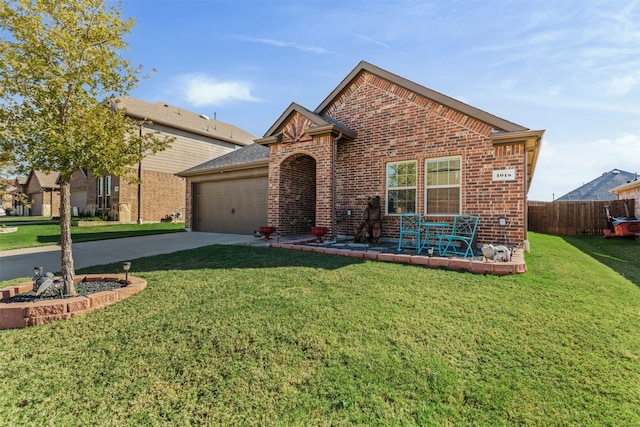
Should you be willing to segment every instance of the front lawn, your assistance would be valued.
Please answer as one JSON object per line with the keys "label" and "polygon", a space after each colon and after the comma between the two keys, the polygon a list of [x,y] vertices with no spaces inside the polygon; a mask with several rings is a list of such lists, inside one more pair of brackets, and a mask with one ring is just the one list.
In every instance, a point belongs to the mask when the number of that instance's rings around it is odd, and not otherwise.
{"label": "front lawn", "polygon": [[[66,321],[25,329],[0,332],[0,365],[4,367],[0,393],[0,425],[386,425],[640,425],[640,287],[558,237],[530,233],[532,252],[526,255],[528,274],[502,277],[487,276],[264,247],[216,246],[133,260],[131,272],[148,280],[147,290],[100,311]],[[121,264],[84,269],[77,273],[120,273]]]}
{"label": "front lawn", "polygon": [[640,241],[630,238],[604,238],[600,236],[565,236],[564,239],[571,244],[600,262],[610,267],[639,286],[640,286]]}
{"label": "front lawn", "polygon": [[[184,223],[163,223],[135,224],[120,224],[86,227],[72,226],[72,239],[74,243],[79,242],[145,235],[184,231]],[[50,224],[26,224],[18,225],[18,232],[0,234],[0,250],[19,249],[33,247],[60,244],[60,230],[58,222]],[[12,227],[15,225],[7,224]]]}

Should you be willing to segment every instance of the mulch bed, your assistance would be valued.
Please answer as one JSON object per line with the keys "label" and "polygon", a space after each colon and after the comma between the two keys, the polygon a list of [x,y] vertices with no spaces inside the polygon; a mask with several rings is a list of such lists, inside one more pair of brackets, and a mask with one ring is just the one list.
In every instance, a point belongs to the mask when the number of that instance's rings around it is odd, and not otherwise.
{"label": "mulch bed", "polygon": [[[84,296],[100,292],[113,290],[125,287],[127,285],[123,282],[111,281],[98,281],[94,282],[90,281],[76,283],[76,288],[77,296]],[[48,292],[37,297],[35,291],[31,291],[16,295],[8,299],[0,300],[3,303],[26,302],[35,302],[39,301],[57,299],[72,298],[72,296],[62,296],[58,293],[54,292]]]}

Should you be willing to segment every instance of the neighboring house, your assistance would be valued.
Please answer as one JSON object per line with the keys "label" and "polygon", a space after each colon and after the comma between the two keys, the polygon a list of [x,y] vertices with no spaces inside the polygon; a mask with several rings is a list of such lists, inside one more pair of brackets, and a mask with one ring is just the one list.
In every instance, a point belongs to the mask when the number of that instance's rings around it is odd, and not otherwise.
{"label": "neighboring house", "polygon": [[[267,222],[283,235],[308,234],[311,224],[329,228],[327,236],[352,235],[355,226],[361,222],[368,196],[380,196],[383,204],[382,237],[397,238],[399,233],[399,213],[417,212],[432,220],[452,222],[455,214],[479,214],[478,243],[506,242],[521,245],[526,238],[526,196],[534,171],[544,130],[533,131],[448,97],[365,62],[361,62],[329,95],[313,112],[293,102],[280,116],[263,137],[255,142],[269,147]],[[187,203],[186,228],[195,227],[192,212],[204,212],[203,205],[215,206],[215,201],[193,189],[214,175],[204,167],[200,176],[193,170],[187,175]],[[224,170],[224,174],[243,169],[241,164]]]}
{"label": "neighboring house", "polygon": [[555,200],[556,201],[592,201],[615,200],[616,196],[610,192],[611,190],[635,178],[635,174],[617,169],[612,170],[604,173],[600,176]]}
{"label": "neighboring house", "polygon": [[57,182],[59,173],[55,172],[46,173],[41,171],[32,171],[27,180],[25,186],[25,192],[32,204],[28,215],[35,216],[56,217],[60,215],[60,199],[59,186]]}
{"label": "neighboring house", "polygon": [[636,174],[634,174],[634,178],[631,180],[610,190],[618,199],[635,199],[635,212],[629,212],[637,218],[640,218],[640,180]]}
{"label": "neighboring house", "polygon": [[106,171],[100,176],[94,176],[86,170],[75,170],[71,180],[71,193],[72,207],[80,213],[94,214],[105,214],[115,220],[141,222],[156,222],[170,215],[177,214],[183,215],[185,210],[185,179],[175,175],[179,172],[252,143],[254,136],[235,126],[161,102],[150,103],[130,98],[121,98],[117,104],[117,108],[126,109],[127,115],[136,120],[148,120],[152,122],[141,127],[141,132],[160,132],[175,139],[170,148],[164,151],[145,157],[139,165],[133,166],[135,176],[140,176],[142,185],[133,184],[120,177],[112,175]]}
{"label": "neighboring house", "polygon": [[27,195],[27,183],[28,177],[20,176],[15,179],[13,183],[12,188],[9,192],[11,196],[11,215],[20,216],[28,216],[30,212],[30,208],[24,205],[23,199],[17,197],[14,195],[22,194]]}

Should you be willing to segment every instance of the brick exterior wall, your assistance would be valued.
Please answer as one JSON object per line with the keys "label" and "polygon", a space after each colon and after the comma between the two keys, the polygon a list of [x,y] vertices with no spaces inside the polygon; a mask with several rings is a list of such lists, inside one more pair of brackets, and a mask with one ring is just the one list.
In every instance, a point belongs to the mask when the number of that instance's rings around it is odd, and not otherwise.
{"label": "brick exterior wall", "polygon": [[[178,211],[183,215],[185,211],[185,199],[186,183],[185,179],[172,174],[154,171],[142,170],[141,181],[141,213],[142,222],[158,222],[165,217]],[[131,222],[138,222],[138,184],[129,182],[116,176],[111,177],[111,197],[109,206],[101,210],[97,209],[97,177],[90,174],[87,187],[87,208],[90,213],[107,213],[110,219],[127,221],[126,215]]]}
{"label": "brick exterior wall", "polygon": [[[461,213],[480,215],[477,237],[477,243],[498,243],[521,244],[526,237],[526,166],[524,145],[493,145],[491,126],[433,101],[368,72],[362,72],[321,114],[357,132],[356,140],[334,143],[334,135],[319,135],[291,140],[285,136],[280,142],[270,144],[268,217],[271,225],[284,235],[298,230],[290,224],[312,216],[289,208],[287,200],[311,200],[312,194],[304,195],[304,191],[315,193],[316,207],[314,212],[316,225],[330,227],[335,220],[337,234],[352,235],[355,225],[360,222],[369,196],[380,196],[383,208],[382,237],[398,238],[399,216],[386,212],[386,166],[388,162],[417,160],[417,213],[425,214],[425,160],[451,156],[461,156]],[[314,159],[316,186],[300,183],[300,174],[312,174],[313,167],[305,162],[295,174],[290,168],[301,158]],[[516,181],[493,181],[493,170],[515,169]],[[453,222],[453,216],[429,217],[435,221]],[[499,216],[507,219],[507,227],[498,226]],[[335,148],[335,182],[334,182],[332,152]],[[300,119],[294,116],[283,128]],[[289,191],[292,187],[299,187],[294,195]],[[336,200],[331,199],[334,184]],[[332,207],[335,202],[335,218]]]}
{"label": "brick exterior wall", "polygon": [[80,169],[76,169],[72,174],[70,181],[71,188],[75,191],[86,191],[88,188],[88,177]]}
{"label": "brick exterior wall", "polygon": [[57,189],[43,188],[36,179],[30,179],[27,187],[25,191],[30,200],[34,202],[29,210],[29,215],[36,216],[45,216],[60,217],[60,191]]}

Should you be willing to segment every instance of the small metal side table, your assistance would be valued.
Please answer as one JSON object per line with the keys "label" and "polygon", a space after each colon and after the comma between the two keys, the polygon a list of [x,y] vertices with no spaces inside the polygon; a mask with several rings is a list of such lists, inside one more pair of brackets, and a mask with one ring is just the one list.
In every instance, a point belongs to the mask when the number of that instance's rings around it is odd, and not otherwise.
{"label": "small metal side table", "polygon": [[421,243],[420,248],[420,252],[426,248],[433,248],[438,250],[439,255],[442,255],[442,241],[445,231],[450,225],[449,223],[440,222],[420,221],[420,227],[424,229],[424,237]]}

